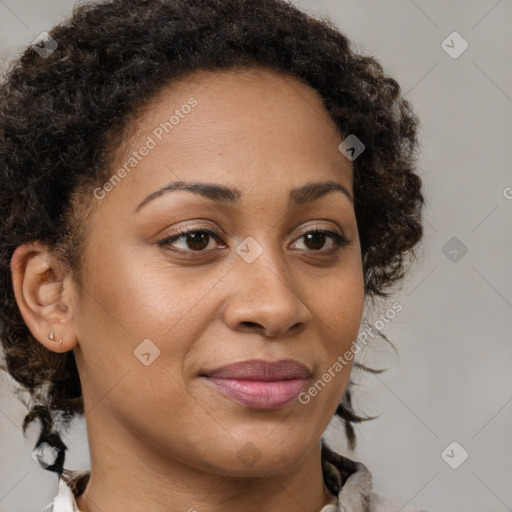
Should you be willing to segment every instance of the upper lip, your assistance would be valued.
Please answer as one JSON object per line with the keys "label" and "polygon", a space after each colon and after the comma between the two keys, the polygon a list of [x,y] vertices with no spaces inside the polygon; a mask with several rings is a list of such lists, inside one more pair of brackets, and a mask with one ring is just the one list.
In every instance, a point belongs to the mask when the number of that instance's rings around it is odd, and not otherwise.
{"label": "upper lip", "polygon": [[285,359],[273,362],[260,359],[254,359],[234,363],[211,370],[206,371],[203,375],[216,378],[227,378],[248,380],[269,381],[275,381],[299,378],[310,378],[312,373],[307,366],[293,359]]}

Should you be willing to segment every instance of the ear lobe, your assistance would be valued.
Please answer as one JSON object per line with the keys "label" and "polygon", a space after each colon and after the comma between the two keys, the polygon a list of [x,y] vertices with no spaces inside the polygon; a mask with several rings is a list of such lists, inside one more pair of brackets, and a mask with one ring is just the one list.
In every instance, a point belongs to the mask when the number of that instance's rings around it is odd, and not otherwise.
{"label": "ear lobe", "polygon": [[50,252],[47,247],[38,242],[30,242],[17,247],[11,260],[11,274],[16,301],[25,322],[34,337],[48,349],[57,352],[64,352],[74,348],[77,344],[73,323],[73,314],[75,293],[71,276],[64,267]]}

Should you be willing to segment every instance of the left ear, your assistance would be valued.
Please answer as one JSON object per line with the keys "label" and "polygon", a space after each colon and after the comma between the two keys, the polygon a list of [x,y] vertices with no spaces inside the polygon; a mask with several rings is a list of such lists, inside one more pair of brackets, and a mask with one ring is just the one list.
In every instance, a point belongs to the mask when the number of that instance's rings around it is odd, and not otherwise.
{"label": "left ear", "polygon": [[48,349],[57,352],[65,352],[74,348],[78,343],[75,331],[73,319],[76,297],[76,285],[71,274],[64,264],[57,259],[44,244],[36,241],[23,244],[17,247],[11,260],[11,269],[12,281],[16,300],[21,313],[27,326],[35,338]]}

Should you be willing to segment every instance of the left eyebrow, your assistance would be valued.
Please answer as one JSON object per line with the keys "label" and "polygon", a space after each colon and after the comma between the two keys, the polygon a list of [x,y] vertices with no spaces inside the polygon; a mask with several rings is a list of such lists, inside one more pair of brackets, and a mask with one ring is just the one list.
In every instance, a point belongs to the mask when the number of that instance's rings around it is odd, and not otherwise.
{"label": "left eyebrow", "polygon": [[289,202],[290,206],[299,206],[311,201],[315,200],[333,191],[341,192],[343,194],[353,203],[353,199],[349,191],[342,185],[336,182],[330,181],[323,182],[312,182],[291,190],[289,196]]}
{"label": "left eyebrow", "polygon": [[[167,193],[178,190],[186,190],[211,200],[233,204],[238,204],[242,196],[242,192],[239,189],[213,183],[193,182],[175,181],[154,192],[149,195],[138,205],[134,211],[136,213],[144,206],[151,201]],[[352,204],[353,199],[349,191],[342,185],[336,182],[330,181],[323,182],[311,182],[291,190],[289,194],[289,206],[299,206],[317,199],[331,192],[336,191],[340,192],[348,198]]]}

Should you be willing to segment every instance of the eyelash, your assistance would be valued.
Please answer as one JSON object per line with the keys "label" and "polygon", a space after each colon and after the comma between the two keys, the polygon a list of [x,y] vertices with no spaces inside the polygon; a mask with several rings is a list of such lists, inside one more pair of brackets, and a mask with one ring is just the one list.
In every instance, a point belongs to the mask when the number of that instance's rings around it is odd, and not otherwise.
{"label": "eyelash", "polygon": [[[304,232],[296,239],[298,240],[308,234],[314,233],[318,233],[326,235],[333,240],[335,246],[329,250],[310,250],[311,252],[316,253],[332,254],[340,250],[350,242],[347,239],[335,231],[320,229],[314,229]],[[208,229],[196,228],[181,228],[177,233],[158,242],[158,246],[165,246],[170,245],[175,241],[190,234],[197,233],[205,233],[209,235],[218,242],[222,242],[220,235]],[[171,249],[171,251],[183,253],[203,253],[209,251],[205,249],[199,250],[195,250]]]}

